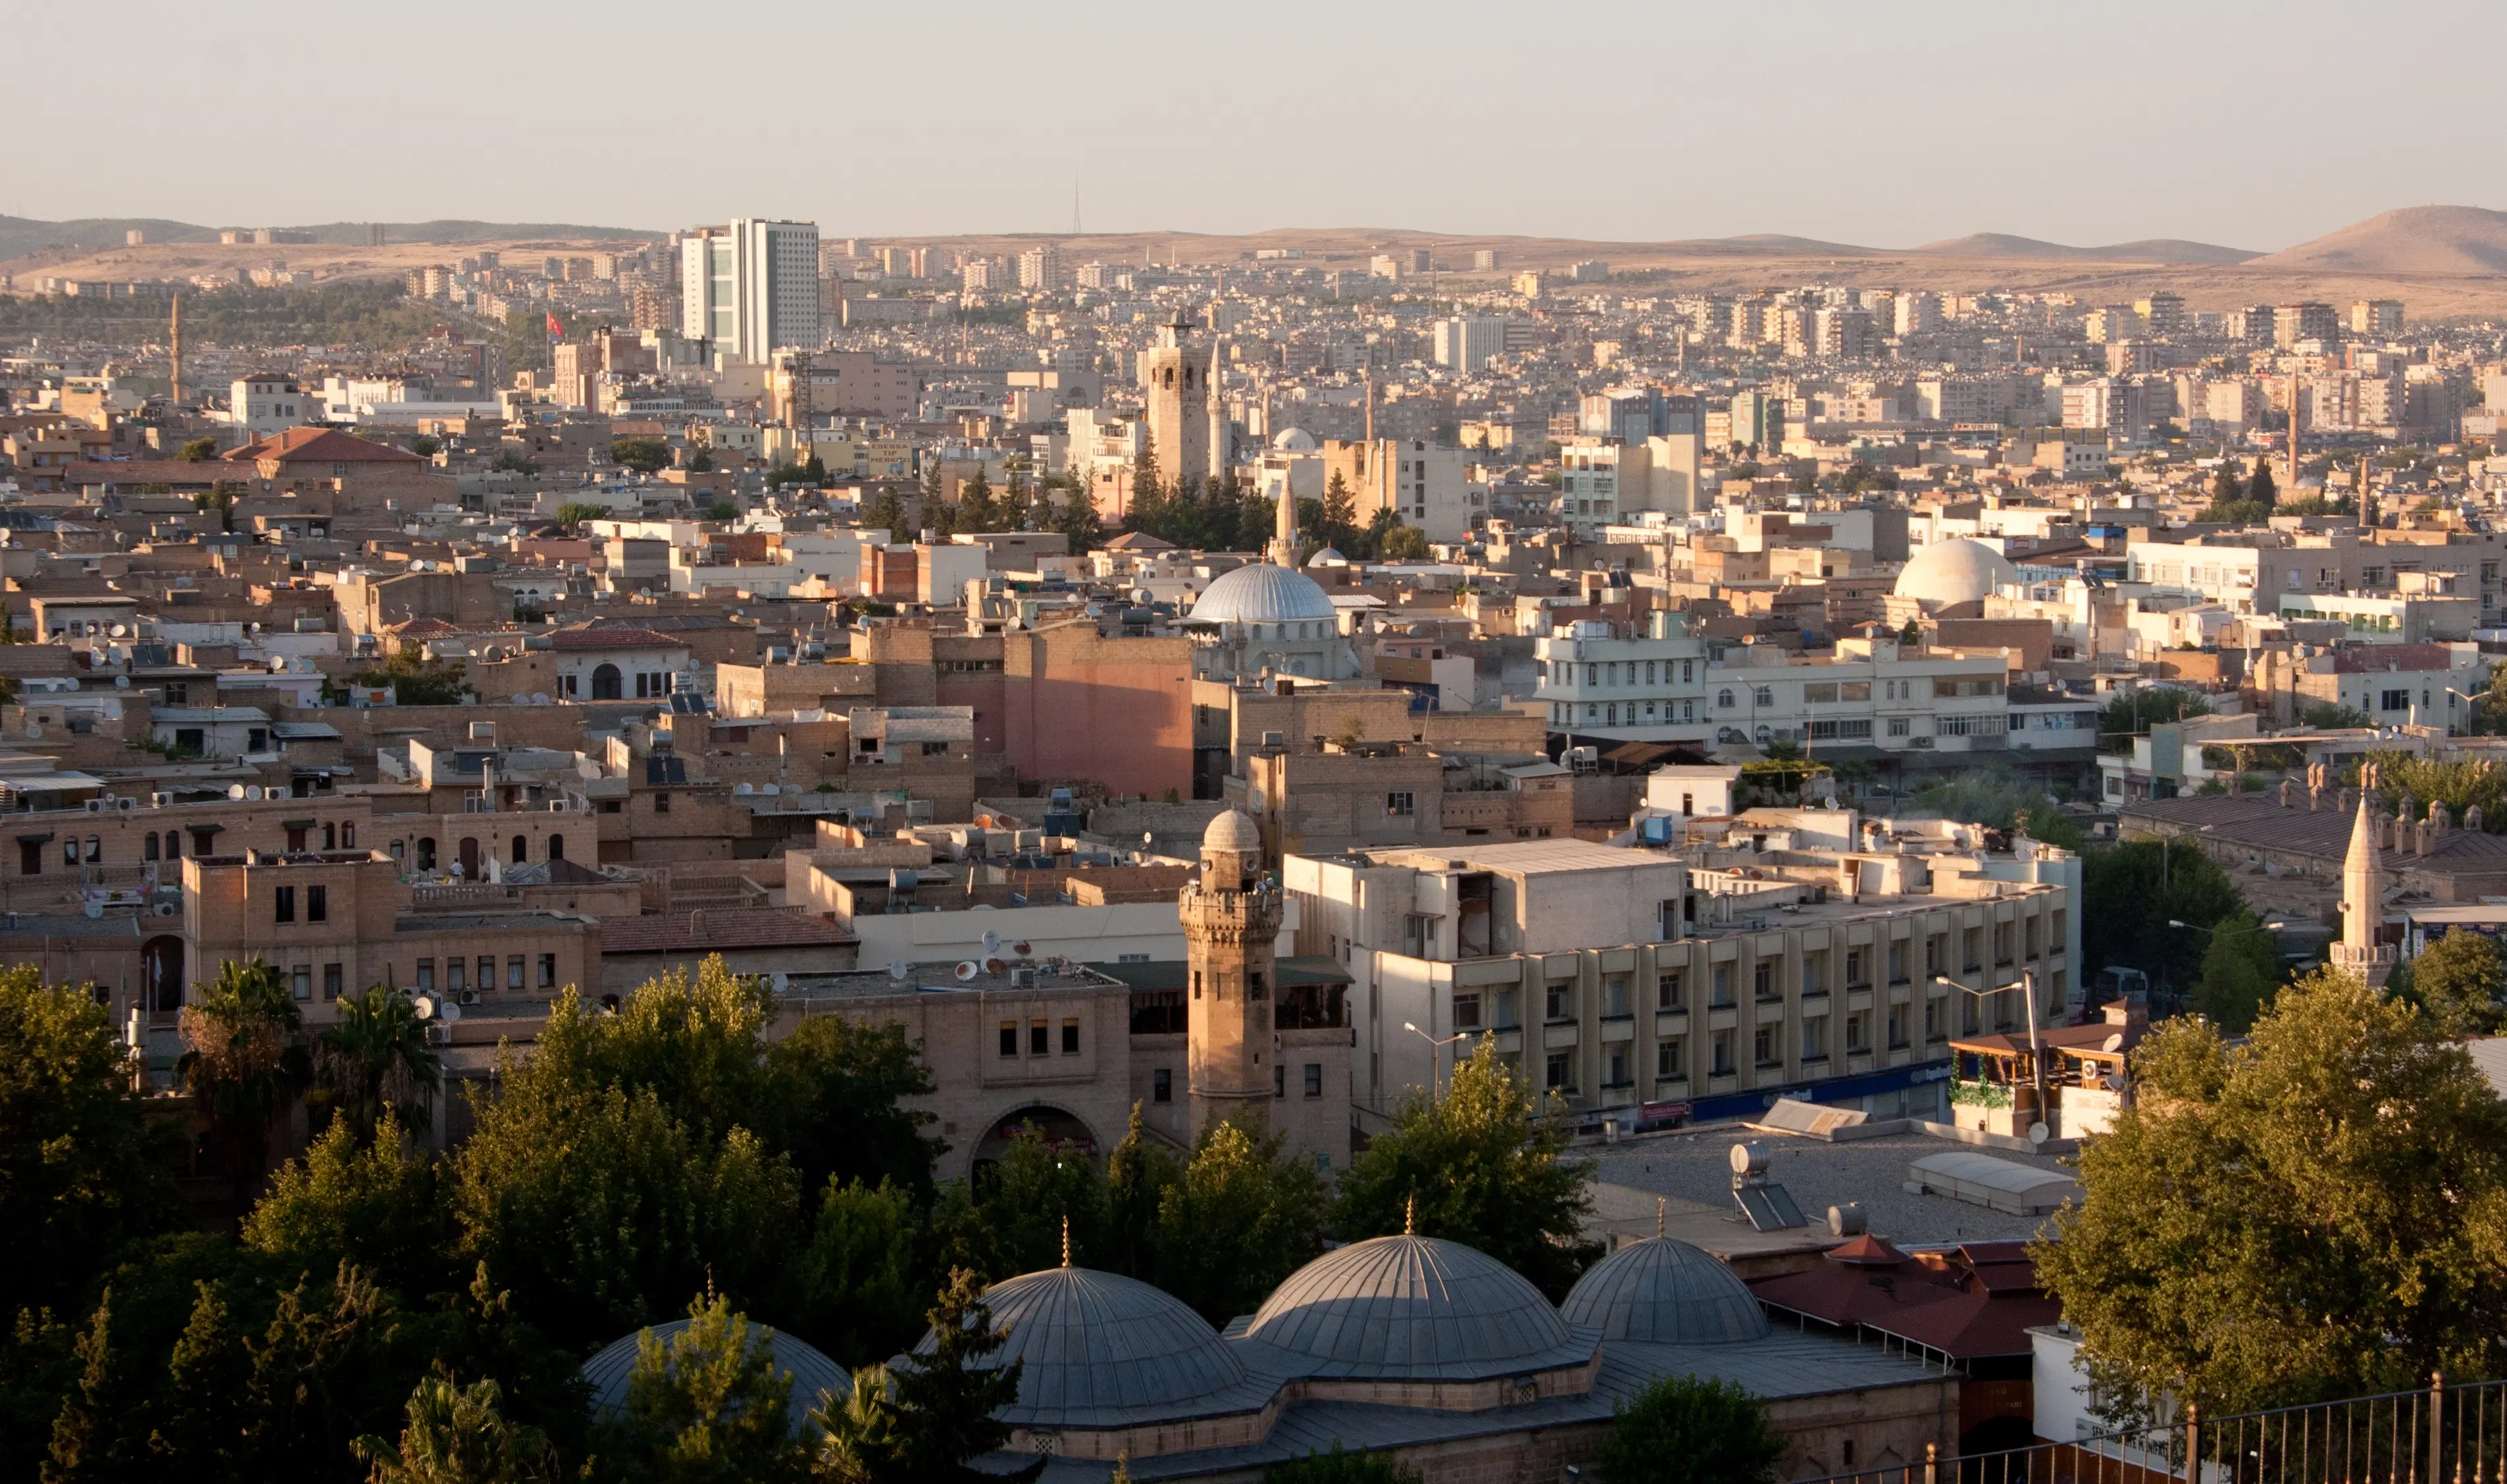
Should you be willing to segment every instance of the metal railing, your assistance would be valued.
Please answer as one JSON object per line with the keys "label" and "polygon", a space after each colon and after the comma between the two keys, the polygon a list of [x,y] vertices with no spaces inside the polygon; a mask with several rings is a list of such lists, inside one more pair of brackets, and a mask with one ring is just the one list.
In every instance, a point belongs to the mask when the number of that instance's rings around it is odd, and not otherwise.
{"label": "metal railing", "polygon": [[2440,1374],[2423,1389],[2211,1418],[2191,1407],[2169,1425],[1958,1458],[1928,1445],[1922,1462],[1824,1475],[1796,1484],[2507,1484],[2507,1381],[2449,1386]]}

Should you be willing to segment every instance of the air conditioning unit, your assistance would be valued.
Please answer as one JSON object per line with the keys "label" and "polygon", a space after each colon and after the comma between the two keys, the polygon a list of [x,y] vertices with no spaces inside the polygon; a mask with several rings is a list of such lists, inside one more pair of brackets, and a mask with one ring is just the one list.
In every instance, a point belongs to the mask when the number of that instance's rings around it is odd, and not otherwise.
{"label": "air conditioning unit", "polygon": [[179,916],[181,910],[179,904],[170,901],[157,903],[153,910],[155,916],[162,918],[169,918]]}
{"label": "air conditioning unit", "polygon": [[171,806],[175,801],[175,797],[171,792],[160,791],[150,794],[150,802],[152,807],[162,808]]}
{"label": "air conditioning unit", "polygon": [[129,812],[135,810],[137,806],[137,800],[130,796],[122,796],[116,800],[116,809],[121,812]]}
{"label": "air conditioning unit", "polygon": [[451,1029],[449,1025],[439,1024],[429,1024],[424,1029],[425,1042],[431,1046],[443,1047],[451,1045]]}
{"label": "air conditioning unit", "polygon": [[84,804],[85,813],[97,814],[106,812],[110,806],[110,800],[98,798],[86,800]]}
{"label": "air conditioning unit", "polygon": [[1921,749],[1928,749],[1933,747],[1936,740],[1931,736],[1919,736],[1909,739],[1910,746]]}
{"label": "air conditioning unit", "polygon": [[480,1001],[479,993],[475,990],[465,990],[458,993],[457,1000],[460,1005],[467,1006],[476,1006]]}

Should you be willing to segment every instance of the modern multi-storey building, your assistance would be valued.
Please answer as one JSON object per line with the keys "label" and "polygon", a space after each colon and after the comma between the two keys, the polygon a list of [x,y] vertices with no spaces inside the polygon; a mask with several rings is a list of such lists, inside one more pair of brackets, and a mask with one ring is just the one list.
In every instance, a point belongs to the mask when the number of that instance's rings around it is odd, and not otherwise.
{"label": "modern multi-storey building", "polygon": [[818,233],[815,223],[737,218],[726,228],[701,229],[681,240],[681,333],[734,361],[762,365],[775,348],[817,348],[823,342],[818,282]]}
{"label": "modern multi-storey building", "polygon": [[1434,359],[1437,365],[1461,371],[1477,371],[1506,349],[1508,320],[1499,316],[1458,316],[1436,322],[1434,333]]}
{"label": "modern multi-storey building", "polygon": [[1897,1116],[1941,1116],[1950,1035],[2025,1027],[2031,1010],[2015,984],[2032,975],[2041,1025],[2076,1009],[2080,860],[2071,852],[1945,821],[1863,821],[1853,810],[1754,810],[1711,819],[1649,814],[1630,838],[1662,837],[1667,849],[1553,840],[1286,858],[1282,880],[1299,906],[1298,947],[1348,968],[1355,1108],[1361,1128],[1379,1127],[1404,1090],[1432,1084],[1451,1067],[1442,1037],[1494,1035],[1499,1056],[1589,1119],[1652,1120],[1753,1114],[1783,1094]]}

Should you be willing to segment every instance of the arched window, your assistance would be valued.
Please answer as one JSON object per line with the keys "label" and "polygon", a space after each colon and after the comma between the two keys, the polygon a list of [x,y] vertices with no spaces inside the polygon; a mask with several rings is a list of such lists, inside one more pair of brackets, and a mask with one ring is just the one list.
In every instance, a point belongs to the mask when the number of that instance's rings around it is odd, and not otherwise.
{"label": "arched window", "polygon": [[564,844],[563,835],[553,833],[548,839],[546,850],[546,858],[552,861],[564,859]]}
{"label": "arched window", "polygon": [[354,850],[356,846],[356,833],[354,823],[348,822],[340,825],[340,848],[345,850]]}
{"label": "arched window", "polygon": [[86,862],[96,863],[100,861],[100,837],[92,835],[87,838],[85,856]]}
{"label": "arched window", "polygon": [[527,863],[527,840],[526,836],[518,835],[512,838],[510,855],[511,863],[518,865]]}
{"label": "arched window", "polygon": [[1771,688],[1764,686],[1755,688],[1754,699],[1757,706],[1764,706],[1773,705]]}
{"label": "arched window", "polygon": [[164,833],[164,857],[169,860],[179,859],[181,855],[180,836],[178,831],[169,830]]}
{"label": "arched window", "polygon": [[1717,704],[1720,707],[1732,707],[1735,704],[1734,694],[1729,688],[1718,691]]}
{"label": "arched window", "polygon": [[592,681],[592,700],[622,700],[622,673],[614,664],[604,663],[595,669]]}
{"label": "arched window", "polygon": [[415,869],[423,872],[436,870],[437,858],[437,847],[434,837],[418,837],[416,846],[417,856]]}
{"label": "arched window", "polygon": [[149,832],[143,836],[143,861],[151,862],[158,861],[161,855],[161,843],[157,833]]}
{"label": "arched window", "polygon": [[337,826],[335,822],[325,822],[322,827],[323,849],[326,852],[338,849],[337,836]]}

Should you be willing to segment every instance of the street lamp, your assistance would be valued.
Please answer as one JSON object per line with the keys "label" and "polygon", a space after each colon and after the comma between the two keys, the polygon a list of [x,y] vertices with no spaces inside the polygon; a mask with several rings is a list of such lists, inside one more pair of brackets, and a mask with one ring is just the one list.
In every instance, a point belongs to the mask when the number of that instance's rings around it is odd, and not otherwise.
{"label": "street lamp", "polygon": [[2017,990],[2023,992],[2026,1007],[2028,1035],[2032,1061],[2032,1087],[2036,1101],[2035,1121],[2045,1122],[2045,1070],[2039,1034],[2034,969],[2022,968],[2020,980],[1985,989],[1971,988],[1944,974],[1935,974],[1932,982],[1963,993],[1982,997]]}
{"label": "street lamp", "polygon": [[2261,923],[2253,926],[2229,930],[2225,932],[2214,927],[2207,927],[2176,920],[2169,920],[2167,925],[2173,928],[2196,930],[2216,935],[2237,935],[2258,931],[2271,930],[2275,931],[2286,927],[2286,923],[2278,921]]}
{"label": "street lamp", "polygon": [[1444,1047],[1470,1038],[1470,1032],[1460,1032],[1442,1038],[1436,1037],[1422,1030],[1413,1023],[1404,1021],[1402,1029],[1420,1036],[1431,1044],[1431,1062],[1430,1104],[1433,1108],[1436,1097],[1438,1057]]}
{"label": "street lamp", "polygon": [[[2466,727],[2477,727],[2478,703],[2481,698],[2489,696],[2499,688],[2494,681],[2493,684],[2480,692],[2464,693],[2452,686],[2443,687],[2449,695],[2458,697],[2467,703]],[[2451,721],[2448,730],[2452,734],[2452,726]]]}

